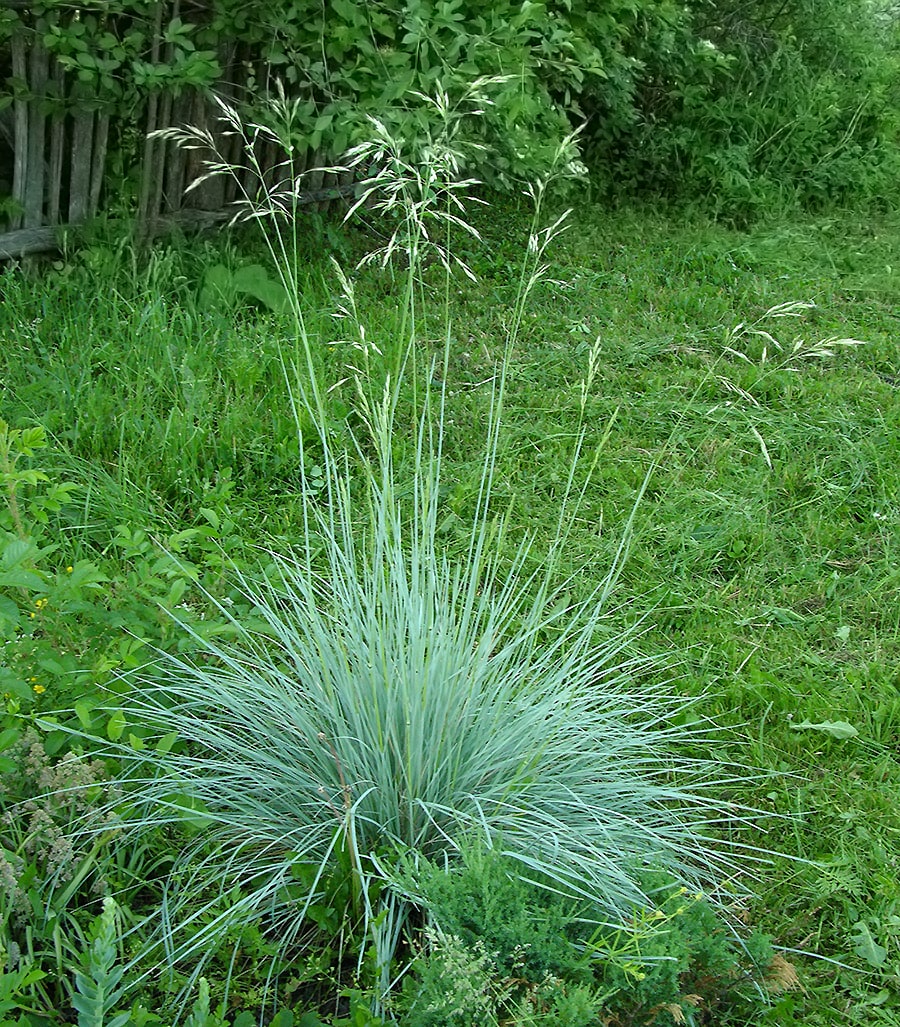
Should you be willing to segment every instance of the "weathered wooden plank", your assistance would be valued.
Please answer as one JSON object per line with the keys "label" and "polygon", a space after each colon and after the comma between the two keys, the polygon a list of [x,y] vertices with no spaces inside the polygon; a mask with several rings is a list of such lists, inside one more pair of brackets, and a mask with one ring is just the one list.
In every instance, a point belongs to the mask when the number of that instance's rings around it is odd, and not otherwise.
{"label": "weathered wooden plank", "polygon": [[356,196],[355,179],[353,170],[346,170],[338,176],[336,185],[341,194],[344,198],[342,202],[342,213],[345,213]]}
{"label": "weathered wooden plank", "polygon": [[[166,140],[160,140],[160,146],[156,156],[157,162],[153,172],[153,186],[148,209],[151,218],[157,218],[172,209],[167,202],[165,190],[165,166],[174,146]],[[168,128],[172,126],[173,94],[166,90],[162,95],[158,107],[159,128]],[[170,65],[174,62],[175,50],[174,43],[167,41],[162,53],[162,60],[165,65]],[[172,0],[168,15],[170,20],[180,17],[180,0]]]}
{"label": "weathered wooden plank", "polygon": [[[14,259],[26,255],[57,250],[61,248],[60,241],[66,233],[77,235],[79,224],[15,230],[0,236],[0,260]],[[204,231],[224,225],[232,218],[233,210],[227,208],[215,210],[182,209],[144,222],[143,229],[146,237],[152,237],[176,230],[187,231]],[[353,197],[358,187],[357,183],[342,183],[320,190],[302,190],[297,197],[298,206],[312,209],[322,201],[341,202]]]}
{"label": "weathered wooden plank", "polygon": [[141,181],[139,195],[137,219],[138,225],[142,226],[149,220],[155,160],[163,145],[163,141],[153,136],[159,127],[157,108],[158,104],[158,96],[154,93],[148,98],[145,128],[145,137],[141,165]]}
{"label": "weathered wooden plank", "polygon": [[[164,187],[165,183],[165,168],[175,145],[162,138],[155,156],[155,165],[153,169],[153,183],[148,210],[150,218],[157,218],[173,209],[167,202],[167,198]],[[171,93],[163,93],[158,109],[159,124],[161,128],[172,127],[172,106],[173,98]],[[164,58],[168,62],[171,58],[171,53]]]}
{"label": "weathered wooden plank", "polygon": [[86,89],[73,90],[73,96],[77,101],[72,118],[72,144],[70,164],[68,218],[69,222],[75,224],[83,223],[88,217],[90,202],[91,174],[93,163],[93,149],[95,114],[90,108],[86,109],[80,104],[89,103],[89,96]]}
{"label": "weathered wooden plank", "polygon": [[243,171],[239,173],[240,188],[239,193],[240,199],[253,203],[257,201],[260,188],[258,169],[261,156],[259,142],[251,146],[249,143],[245,145],[242,159]]}
{"label": "weathered wooden plank", "polygon": [[[235,169],[235,173],[221,176],[223,181],[223,203],[228,206],[243,199],[240,187],[240,176],[238,170],[245,164],[244,142],[240,135],[229,129],[227,135],[225,126],[218,122],[217,129],[222,132],[221,153],[228,164]],[[222,67],[227,70],[222,82],[228,84],[223,91],[223,97],[230,105],[238,104],[238,96],[245,92],[241,84],[246,81],[247,69],[252,66],[254,55],[253,50],[245,43],[233,45],[229,52],[229,62]]]}
{"label": "weathered wooden plank", "polygon": [[310,165],[310,155],[308,151],[305,151],[301,154],[295,153],[292,158],[291,165],[292,165],[291,172],[294,180],[293,187],[296,190],[298,186],[302,189],[306,183],[305,174]]}
{"label": "weathered wooden plank", "polygon": [[[184,199],[184,206],[199,209],[222,209],[226,204],[227,175],[217,175],[207,178],[197,187],[192,188]],[[216,140],[219,154],[222,158],[227,159],[229,137],[224,137],[219,123],[211,109],[211,105],[206,97],[198,91],[190,116],[190,124],[204,130],[209,129]],[[191,152],[186,167],[186,177],[185,188],[206,174],[208,160],[218,160],[218,156],[211,151],[198,149]]]}
{"label": "weathered wooden plank", "polygon": [[[244,156],[242,139],[236,134],[225,138],[223,149],[223,155],[232,168],[239,169],[242,165]],[[235,173],[223,177],[224,183],[224,203],[229,204],[235,203],[242,198],[239,186],[239,179]]]}
{"label": "weathered wooden plank", "polygon": [[96,215],[99,208],[99,200],[105,177],[105,169],[109,127],[109,115],[98,111],[95,118],[95,130],[91,169],[90,189],[88,205],[88,217],[92,218]]}
{"label": "weathered wooden plank", "polygon": [[[167,205],[171,209],[181,208],[185,185],[186,169],[188,153],[183,147],[175,146],[168,148],[165,168]],[[180,127],[193,122],[192,117],[194,106],[194,96],[193,92],[184,92],[175,100],[172,117],[174,126]]]}
{"label": "weathered wooden plank", "polygon": [[46,116],[43,109],[45,103],[49,61],[47,52],[40,38],[36,37],[32,42],[29,65],[31,98],[29,102],[27,164],[28,170],[23,199],[24,209],[22,223],[24,228],[38,227],[44,223],[45,139]]}
{"label": "weathered wooden plank", "polygon": [[[12,197],[13,201],[24,209],[28,169],[28,152],[29,104],[23,99],[16,99],[14,103],[14,155]],[[27,82],[26,43],[24,33],[16,32],[10,40],[11,60],[11,68],[13,77],[23,83]],[[22,223],[22,215],[13,215],[10,219],[10,224],[13,229],[18,229]]]}
{"label": "weathered wooden plank", "polygon": [[[138,233],[143,235],[143,227],[149,220],[152,195],[155,158],[157,154],[163,147],[163,141],[154,137],[153,133],[161,126],[158,119],[158,94],[154,92],[148,97],[145,127],[145,137],[142,157],[141,174],[137,219]],[[150,55],[150,62],[154,64],[158,63],[160,54],[163,16],[163,0],[157,0],[153,12],[153,31]]]}
{"label": "weathered wooden plank", "polygon": [[[47,220],[50,225],[57,225],[60,221],[62,197],[61,199],[65,132],[65,116],[62,108],[56,108],[51,117],[47,197]],[[55,65],[53,75],[55,99],[62,97],[64,91],[65,75],[61,66]]]}
{"label": "weathered wooden plank", "polygon": [[54,251],[60,248],[58,236],[60,229],[53,227],[42,227],[16,230],[0,235],[0,260],[9,260],[32,254]]}
{"label": "weathered wooden plank", "polygon": [[[322,178],[320,188],[323,191],[334,189],[338,186],[338,176],[333,172],[325,172]],[[325,213],[333,206],[340,201],[338,196],[329,196],[317,203],[314,209],[321,213]],[[320,154],[319,159],[324,160],[324,155]]]}
{"label": "weathered wooden plank", "polygon": [[[324,187],[325,175],[321,166],[322,163],[321,156],[318,152],[311,155],[309,159],[312,169],[305,176],[303,180],[304,191],[315,195],[320,193]],[[321,201],[315,203],[313,210],[322,210]]]}
{"label": "weathered wooden plank", "polygon": [[[64,225],[22,229],[0,234],[0,261],[15,260],[25,256],[62,251],[63,240],[67,235],[77,237],[80,225]],[[182,211],[169,216],[152,220],[145,227],[148,237],[163,235],[173,231],[202,231],[220,227],[231,215],[226,211]],[[127,232],[127,227],[123,224],[122,230]]]}

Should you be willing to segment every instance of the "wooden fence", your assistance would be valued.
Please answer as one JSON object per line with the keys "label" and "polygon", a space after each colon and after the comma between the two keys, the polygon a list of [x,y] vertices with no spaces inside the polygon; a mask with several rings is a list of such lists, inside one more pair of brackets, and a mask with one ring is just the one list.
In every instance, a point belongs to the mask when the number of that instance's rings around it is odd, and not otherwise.
{"label": "wooden fence", "polygon": [[[0,116],[0,139],[11,153],[13,214],[8,219],[8,231],[0,235],[0,260],[56,248],[62,229],[82,225],[129,191],[111,178],[110,151],[122,148],[109,146],[121,131],[138,132],[137,167],[127,169],[132,184],[136,181],[136,228],[144,238],[176,225],[207,224],[226,220],[243,187],[255,193],[254,171],[247,167],[241,138],[221,136],[219,143],[225,158],[241,168],[238,182],[227,176],[213,177],[188,194],[184,189],[202,172],[205,153],[186,150],[153,134],[168,127],[190,125],[216,130],[216,109],[205,90],[150,91],[126,119],[99,87],[85,85],[47,51],[40,35],[24,25],[9,40],[10,72],[20,95]],[[352,176],[314,171],[309,174],[300,201],[319,211],[342,203],[353,194]],[[253,55],[234,44],[220,52],[221,82],[230,84],[231,100],[241,99],[234,84],[245,80]],[[155,6],[156,32],[150,61],[167,60],[162,28],[178,12],[179,0],[160,0]],[[285,158],[274,143],[261,144],[256,157],[263,168],[274,168]],[[328,155],[318,153],[307,156],[304,167],[317,168],[327,163]],[[28,12],[28,0],[3,0],[6,5]],[[257,81],[265,81],[265,70],[257,68]],[[135,188],[130,187],[132,205]]]}

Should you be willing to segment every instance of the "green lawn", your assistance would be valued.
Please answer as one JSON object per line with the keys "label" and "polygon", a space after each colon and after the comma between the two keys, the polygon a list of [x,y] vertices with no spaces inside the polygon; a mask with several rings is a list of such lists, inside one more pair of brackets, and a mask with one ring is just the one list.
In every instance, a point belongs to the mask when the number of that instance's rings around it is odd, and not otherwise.
{"label": "green lawn", "polygon": [[[900,293],[897,216],[813,216],[738,231],[694,217],[579,205],[548,254],[549,272],[530,297],[510,360],[495,487],[498,508],[508,510],[510,540],[533,534],[535,563],[553,532],[579,437],[585,436],[574,487],[585,488],[560,574],[571,579],[565,599],[574,606],[608,570],[647,472],[650,480],[635,515],[630,552],[602,626],[611,635],[640,622],[639,651],[658,660],[650,676],[700,700],[696,710],[719,725],[710,755],[770,772],[753,783],[727,786],[726,797],[757,809],[753,841],[773,854],[752,872],[755,898],[730,910],[734,921],[768,934],[799,973],[802,988],[784,992],[757,1023],[804,1024],[900,1024]],[[222,247],[197,243],[134,260],[128,248],[97,241],[66,264],[0,278],[0,417],[14,428],[43,425],[49,444],[2,468],[19,510],[0,512],[6,571],[37,572],[39,579],[0,578],[9,702],[21,713],[64,709],[105,685],[123,691],[151,653],[144,642],[172,651],[187,644],[166,609],[203,631],[217,624],[215,604],[241,602],[232,567],[250,571],[296,542],[305,509],[296,426],[284,384],[282,360],[293,356],[292,322],[235,292],[231,305],[210,293],[208,268],[263,260],[251,237]],[[455,278],[449,295],[450,353],[446,384],[444,508],[440,531],[448,553],[461,553],[476,503],[491,390],[516,298],[530,214],[501,206],[477,215],[484,240],[460,239],[454,248],[478,279]],[[335,317],[339,283],[321,253],[321,236],[304,255],[304,308],[337,436],[360,423],[348,365],[360,362],[358,350],[326,345],[349,330]],[[384,354],[370,356],[367,379],[375,384],[396,367],[398,284],[383,270],[355,275],[359,320]],[[444,294],[437,268],[430,269],[415,363],[401,398],[400,424],[442,347]],[[146,852],[107,872],[125,892],[160,865]],[[256,938],[241,974],[246,1005],[263,982],[252,978],[267,943]],[[374,241],[360,228],[339,242],[346,268]],[[120,728],[90,710],[81,708],[81,724],[118,736]],[[307,488],[319,475],[315,445],[305,448]],[[42,470],[50,483],[12,477],[26,468]],[[409,459],[408,440],[397,434],[396,460]],[[24,533],[38,549],[13,551]],[[88,923],[96,905],[65,923]]]}

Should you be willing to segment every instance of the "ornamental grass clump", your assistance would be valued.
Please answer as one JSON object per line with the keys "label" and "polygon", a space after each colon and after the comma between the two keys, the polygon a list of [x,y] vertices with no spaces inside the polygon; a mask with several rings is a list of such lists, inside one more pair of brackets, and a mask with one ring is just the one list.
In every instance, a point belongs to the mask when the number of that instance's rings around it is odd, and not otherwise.
{"label": "ornamental grass clump", "polygon": [[[238,578],[254,615],[244,622],[220,606],[231,632],[218,638],[194,633],[191,658],[163,653],[141,689],[128,699],[127,718],[168,739],[164,746],[114,746],[131,805],[118,813],[133,830],[194,821],[203,829],[178,852],[160,922],[168,960],[191,961],[198,975],[206,957],[239,924],[258,920],[288,952],[321,922],[320,905],[344,894],[348,932],[358,931],[360,960],[374,951],[374,986],[380,1005],[394,983],[404,929],[423,912],[405,883],[417,859],[453,863],[460,846],[473,839],[504,854],[522,877],[586,903],[599,921],[626,926],[635,909],[649,904],[639,882],[650,868],[713,891],[728,870],[728,852],[708,839],[716,820],[741,821],[740,812],[716,800],[711,790],[727,776],[722,764],[681,755],[681,744],[699,740],[683,723],[687,699],[637,679],[630,638],[600,631],[607,601],[627,553],[631,524],[624,524],[618,555],[581,603],[567,607],[558,570],[581,494],[573,464],[554,536],[535,559],[533,539],[512,543],[492,500],[505,379],[516,328],[553,233],[533,232],[504,360],[495,378],[476,506],[461,557],[451,558],[442,544],[442,449],[447,422],[442,391],[424,389],[413,425],[400,416],[402,375],[414,366],[412,333],[399,372],[373,384],[373,372],[359,377],[357,435],[336,435],[326,417],[327,391],[310,376],[316,365],[299,311],[295,324],[301,361],[285,360],[286,377],[305,439],[311,424],[326,483],[308,496],[305,527],[294,551],[275,553],[266,579]],[[429,204],[407,206],[406,328],[415,323],[413,297],[420,297]],[[381,125],[378,157],[401,159],[401,147]],[[540,212],[546,183],[531,190]],[[429,193],[446,206],[450,186]],[[272,254],[290,254],[291,245],[275,241]],[[389,203],[403,203],[403,189],[386,193]],[[266,231],[292,230],[274,219]]]}

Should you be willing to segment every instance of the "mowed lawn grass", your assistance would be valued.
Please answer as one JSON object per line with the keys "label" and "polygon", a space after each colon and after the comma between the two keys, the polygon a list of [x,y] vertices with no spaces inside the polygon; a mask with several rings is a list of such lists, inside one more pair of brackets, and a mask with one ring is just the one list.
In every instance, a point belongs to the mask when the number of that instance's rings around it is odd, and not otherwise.
{"label": "mowed lawn grass", "polygon": [[[510,517],[511,538],[534,535],[533,560],[554,530],[574,451],[584,437],[574,488],[585,488],[568,552],[572,604],[610,567],[643,484],[628,557],[604,627],[611,633],[640,622],[639,650],[660,659],[652,673],[700,699],[696,712],[720,725],[718,756],[771,773],[734,789],[733,802],[761,809],[753,841],[775,854],[752,869],[758,898],[734,916],[769,932],[800,970],[804,989],[780,997],[768,1023],[900,1023],[900,396],[900,221],[894,215],[828,215],[733,229],[695,217],[579,205],[550,253],[550,272],[530,301],[509,365],[496,499]],[[66,552],[100,562],[114,589],[127,573],[119,526],[161,537],[200,524],[210,506],[230,515],[225,556],[252,561],[255,546],[289,547],[302,515],[297,472],[298,446],[281,363],[292,347],[288,321],[236,294],[231,309],[203,288],[212,264],[235,266],[261,259],[249,239],[217,248],[198,244],[133,260],[128,249],[97,241],[67,265],[26,278],[6,276],[0,310],[0,416],[15,426],[44,423],[54,443],[44,469],[82,483],[79,513],[69,526]],[[449,293],[451,356],[446,383],[446,514],[441,527],[449,552],[462,546],[477,494],[491,390],[512,314],[529,222],[528,212],[500,204],[477,215],[483,240],[460,239],[454,248],[478,279],[456,278]],[[322,340],[322,376],[331,389],[336,431],[357,418],[347,365],[361,366],[357,349],[327,344],[345,336],[336,276],[309,246],[308,330]],[[388,272],[366,271],[356,276],[356,302],[369,339],[385,352],[368,358],[372,381],[396,366],[396,287]],[[416,373],[420,386],[443,342],[445,293],[438,274],[425,292]],[[342,239],[330,229],[346,268],[373,240],[361,230]]]}

